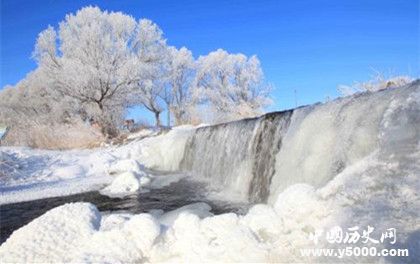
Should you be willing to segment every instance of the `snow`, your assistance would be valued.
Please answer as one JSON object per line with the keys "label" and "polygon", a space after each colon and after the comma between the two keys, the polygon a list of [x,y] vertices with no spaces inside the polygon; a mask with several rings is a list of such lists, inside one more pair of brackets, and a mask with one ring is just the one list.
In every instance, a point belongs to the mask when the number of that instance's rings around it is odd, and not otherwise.
{"label": "snow", "polygon": [[[157,212],[149,214],[109,214],[101,218],[93,205],[84,203],[69,204],[53,209],[14,233],[0,248],[0,258],[7,262],[37,261],[42,262],[133,262],[275,262],[295,262],[310,261],[300,257],[298,249],[314,247],[308,236],[313,230],[330,228],[336,225],[347,227],[357,225],[361,227],[370,225],[380,230],[391,227],[398,228],[398,239],[404,247],[408,247],[413,259],[417,256],[416,245],[406,244],[420,226],[416,220],[420,206],[417,191],[420,187],[417,178],[418,164],[407,170],[397,163],[379,161],[381,152],[377,151],[367,157],[346,168],[325,186],[319,189],[307,184],[298,184],[292,185],[281,192],[272,206],[268,204],[259,204],[254,206],[243,216],[230,213],[215,216],[211,214],[209,206],[203,203],[192,204],[164,214]],[[411,160],[420,159],[420,150],[410,155]],[[323,259],[312,259],[312,261],[328,261]],[[407,201],[411,201],[410,207],[406,206]]]}
{"label": "snow", "polygon": [[135,158],[142,161],[141,162],[144,166],[148,168],[163,171],[176,171],[179,169],[179,165],[182,159],[186,143],[192,133],[197,128],[190,125],[184,125],[175,127],[165,134],[162,134],[158,136],[150,137],[144,139],[140,141],[135,141],[123,146],[115,151],[115,154],[127,158]]}
{"label": "snow", "polygon": [[117,175],[110,185],[101,190],[100,193],[111,197],[123,197],[128,195],[133,194],[150,185],[152,176],[144,171],[144,167],[135,160],[131,159],[122,159],[124,160],[119,160],[109,165],[107,170],[109,174],[113,175],[117,174]]}
{"label": "snow", "polygon": [[[8,177],[0,177],[0,204],[19,202],[51,197],[62,196],[103,189],[104,193],[113,197],[121,197],[131,194],[142,187],[151,186],[155,188],[165,186],[186,176],[185,174],[174,174],[157,177],[155,183],[152,179],[151,175],[144,172],[145,167],[165,171],[176,171],[182,158],[186,140],[195,127],[191,126],[180,126],[174,128],[165,134],[133,141],[126,145],[115,147],[109,147],[87,150],[79,150],[57,151],[15,147],[0,147],[0,175],[4,174]],[[127,172],[132,172],[135,176],[126,174],[122,178],[118,176]],[[112,185],[104,189],[108,184]]]}
{"label": "snow", "polygon": [[[345,229],[356,225],[363,229],[371,225],[379,233],[391,227],[397,229],[397,243],[393,245],[385,243],[375,245],[378,250],[385,248],[407,248],[410,254],[408,258],[398,258],[399,262],[416,262],[420,257],[419,239],[420,183],[418,179],[420,169],[419,114],[420,92],[415,92],[405,96],[389,96],[385,92],[376,94],[373,102],[382,102],[374,107],[345,100],[340,102],[346,105],[355,104],[360,112],[353,113],[341,108],[334,102],[322,106],[310,113],[306,108],[299,111],[291,122],[290,134],[285,137],[284,151],[277,155],[276,171],[268,204],[256,204],[244,215],[229,213],[213,215],[208,204],[196,203],[165,213],[160,210],[140,214],[116,213],[101,215],[94,205],[86,203],[67,204],[53,209],[13,233],[0,248],[0,260],[7,262],[202,262],[338,262],[336,258],[302,257],[299,250],[307,248],[343,248],[343,244],[331,244],[321,239],[316,247],[309,236],[318,229],[326,231],[337,225]],[[106,188],[125,194],[134,188],[147,188],[154,185],[161,186],[171,182],[164,177],[181,178],[177,174],[153,177],[142,187],[142,179],[148,177],[141,164],[158,169],[177,169],[188,137],[193,127],[179,127],[163,135],[132,142],[128,145],[112,149],[112,155],[104,153],[111,149],[81,152],[40,152],[34,156],[35,150],[15,149],[4,149],[8,161],[26,153],[29,158],[36,158],[53,167],[57,162],[77,174],[93,175],[97,172],[115,171],[114,176],[105,175],[112,184]],[[69,174],[61,172],[58,177],[54,171],[44,174],[37,172],[42,176],[24,179],[12,173],[10,185],[32,180],[42,183],[47,179],[60,179],[66,183],[72,180],[79,181],[79,176],[69,179]],[[351,263],[370,262],[392,263],[395,259],[381,258],[348,258],[344,260]],[[339,111],[348,124],[337,125],[329,113]],[[333,171],[329,167],[338,156],[346,165]],[[104,165],[101,170],[89,167],[90,162],[99,160]],[[27,170],[24,164],[14,169],[18,174]],[[361,119],[371,125],[358,125]],[[366,246],[360,242],[351,246]],[[375,112],[380,118],[371,117]]]}
{"label": "snow", "polygon": [[107,172],[112,175],[113,174],[117,174],[128,171],[131,171],[135,173],[141,173],[143,168],[136,160],[130,159],[122,159],[124,160],[119,160],[113,163],[108,166]]}
{"label": "snow", "polygon": [[[147,183],[150,183],[150,179],[145,176],[140,178],[132,172],[124,172],[115,178],[110,185],[101,190],[100,193],[111,197],[123,197],[132,194],[136,193],[140,189],[142,185],[147,185]],[[141,180],[144,178],[149,180]]]}
{"label": "snow", "polygon": [[199,218],[203,218],[214,215],[210,212],[211,208],[208,204],[201,202],[200,202],[181,207],[175,210],[171,211],[159,216],[159,222],[164,225],[167,226],[172,226],[176,219],[182,214],[188,213],[193,214],[199,217]]}
{"label": "snow", "polygon": [[[0,251],[0,257],[2,261],[11,262],[44,262],[47,260],[51,262],[58,262],[68,260],[72,257],[69,253],[74,252],[78,247],[80,238],[90,237],[99,226],[101,217],[99,212],[94,205],[86,203],[78,203],[76,204],[67,204],[51,210],[22,228],[13,233],[13,238],[1,246]],[[51,235],[54,231],[55,235]]]}
{"label": "snow", "polygon": [[1,190],[0,204],[25,201],[50,197],[67,195],[94,190],[98,189],[112,181],[112,177],[107,174],[105,169],[106,165],[114,161],[116,157],[109,153],[107,149],[84,150],[56,151],[35,149],[16,147],[0,147],[0,158],[9,160],[0,164],[0,174],[4,173],[6,177],[0,177],[0,192]]}
{"label": "snow", "polygon": [[115,225],[111,228],[101,230],[101,216],[94,205],[86,203],[75,203],[61,206],[53,209],[14,233],[12,238],[5,242],[0,249],[0,257],[3,261],[12,262],[111,262],[138,261],[142,259],[142,252],[147,252],[160,231],[160,227],[156,220],[149,215],[143,214],[132,216],[122,223],[120,227]]}
{"label": "snow", "polygon": [[131,133],[127,136],[127,139],[141,139],[143,138],[157,135],[159,132],[158,130],[148,129],[141,129],[141,130],[137,132]]}

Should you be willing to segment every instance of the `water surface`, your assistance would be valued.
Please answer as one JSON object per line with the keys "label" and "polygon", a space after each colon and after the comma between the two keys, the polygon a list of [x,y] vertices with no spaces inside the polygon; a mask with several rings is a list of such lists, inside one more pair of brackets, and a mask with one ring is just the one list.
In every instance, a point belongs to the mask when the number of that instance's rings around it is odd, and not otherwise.
{"label": "water surface", "polygon": [[185,179],[181,179],[180,181],[172,183],[165,187],[152,189],[148,192],[139,193],[123,198],[112,198],[102,195],[97,191],[83,193],[67,196],[42,199],[10,204],[0,205],[0,243],[3,243],[13,232],[51,209],[66,203],[77,202],[89,202],[95,204],[101,212],[123,212],[138,213],[147,212],[153,209],[160,209],[166,212],[196,202],[206,202],[211,206],[213,214],[218,214],[227,212],[244,213],[248,207],[244,204],[235,204],[224,201],[219,201],[209,200],[205,195],[207,192],[204,184]]}

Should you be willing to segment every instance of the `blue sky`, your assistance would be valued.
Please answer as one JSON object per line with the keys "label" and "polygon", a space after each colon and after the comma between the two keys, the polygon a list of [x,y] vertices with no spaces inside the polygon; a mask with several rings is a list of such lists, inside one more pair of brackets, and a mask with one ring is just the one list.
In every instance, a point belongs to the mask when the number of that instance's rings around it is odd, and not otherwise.
{"label": "blue sky", "polygon": [[[49,25],[57,26],[67,13],[74,12],[87,5],[96,5],[103,9],[115,11],[122,11],[137,18],[149,18],[158,24],[164,32],[169,44],[179,47],[185,46],[191,50],[196,58],[220,47],[232,53],[240,52],[249,55],[256,54],[261,61],[266,78],[275,88],[272,95],[274,104],[266,110],[278,110],[295,107],[294,89],[297,90],[297,105],[313,103],[324,100],[328,96],[337,97],[336,88],[338,84],[349,84],[355,81],[369,79],[373,68],[380,71],[411,75],[415,77],[420,76],[419,57],[420,44],[419,21],[419,0],[398,0],[298,1],[200,1],[118,0],[96,1],[40,0],[34,1],[12,0],[1,0],[1,74],[0,87],[9,84],[14,84],[37,66],[30,58],[37,34]],[[132,111],[131,116],[148,119],[152,116],[140,117],[145,111]]]}

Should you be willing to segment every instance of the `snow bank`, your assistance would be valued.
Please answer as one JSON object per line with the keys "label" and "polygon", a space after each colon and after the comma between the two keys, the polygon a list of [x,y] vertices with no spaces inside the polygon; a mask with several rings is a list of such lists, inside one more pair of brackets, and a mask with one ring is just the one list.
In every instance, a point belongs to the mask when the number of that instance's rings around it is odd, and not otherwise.
{"label": "snow bank", "polygon": [[179,169],[179,165],[183,157],[186,142],[195,129],[196,127],[188,125],[175,127],[165,134],[153,137],[149,137],[142,140],[132,142],[115,150],[115,154],[124,158],[130,158],[140,160],[142,164],[148,168],[164,171],[176,171]]}
{"label": "snow bank", "polygon": [[160,227],[157,221],[149,215],[143,214],[131,216],[123,221],[120,226],[115,225],[111,228],[101,230],[101,217],[97,209],[92,204],[84,203],[76,203],[61,206],[51,210],[14,233],[0,248],[0,258],[6,262],[105,262],[109,263],[120,262],[137,262],[142,261],[144,256],[143,252],[148,252],[153,242],[160,232]]}
{"label": "snow bank", "polygon": [[0,171],[4,176],[0,178],[0,204],[25,201],[44,198],[67,195],[99,189],[112,181],[106,170],[107,165],[115,161],[116,157],[109,153],[107,149],[85,150],[57,151],[35,149],[16,147],[0,147],[0,157],[7,160],[4,164],[0,164]]}
{"label": "snow bank", "polygon": [[[191,126],[181,126],[175,128],[163,135],[136,140],[124,146],[103,148],[88,150],[80,150],[58,151],[34,149],[18,147],[0,147],[0,189],[1,195],[0,204],[18,202],[58,196],[69,195],[87,191],[98,190],[115,180],[113,186],[108,188],[105,193],[118,196],[132,193],[140,187],[150,185],[150,175],[144,175],[144,165],[153,169],[173,171],[177,169],[182,158],[186,140],[195,128]],[[161,178],[153,185],[161,186],[182,178],[181,177],[170,177],[166,180]],[[133,172],[136,176],[137,182],[127,174],[117,180],[114,176],[125,172]],[[129,190],[125,194],[121,193],[125,189]]]}
{"label": "snow bank", "polygon": [[73,257],[71,253],[76,251],[79,248],[81,239],[91,237],[94,232],[99,228],[101,216],[98,210],[94,205],[87,203],[78,203],[74,204],[67,204],[56,208],[49,211],[22,228],[13,233],[13,237],[3,244],[0,248],[0,259],[5,262],[23,263],[34,262],[68,262]]}

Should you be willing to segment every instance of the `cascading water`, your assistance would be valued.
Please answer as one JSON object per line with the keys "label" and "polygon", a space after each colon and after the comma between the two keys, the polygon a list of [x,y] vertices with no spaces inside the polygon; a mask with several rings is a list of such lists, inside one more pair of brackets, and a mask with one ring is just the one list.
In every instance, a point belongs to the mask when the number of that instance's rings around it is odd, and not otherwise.
{"label": "cascading water", "polygon": [[259,120],[256,133],[252,141],[252,147],[251,149],[253,162],[252,167],[252,179],[249,186],[248,199],[252,202],[266,202],[269,195],[269,189],[272,178],[275,172],[275,165],[276,153],[281,149],[283,136],[287,130],[290,123],[290,119],[293,112],[291,111],[287,111],[283,112],[277,112],[264,115]]}
{"label": "cascading water", "polygon": [[188,171],[195,177],[209,182],[210,186],[216,188],[230,196],[246,200],[253,203],[270,201],[271,196],[275,199],[279,193],[292,184],[299,183],[308,183],[316,187],[322,186],[345,168],[369,154],[378,147],[381,122],[386,111],[393,102],[406,99],[411,94],[419,91],[419,80],[407,86],[395,89],[389,89],[375,93],[366,93],[340,99],[324,104],[319,104],[282,112],[269,113],[258,118],[247,119],[218,125],[198,128],[187,140],[182,161],[179,166],[181,170]]}
{"label": "cascading water", "polygon": [[253,202],[265,202],[268,197],[271,178],[274,174],[275,170],[275,155],[281,147],[283,134],[287,131],[292,111],[286,111],[266,114],[258,118],[248,119],[213,126],[198,128],[187,144],[181,165],[181,169],[188,171],[197,176],[208,181],[210,185],[219,189],[221,188],[233,192],[242,199],[247,199]]}
{"label": "cascading water", "polygon": [[223,188],[238,192],[242,199],[247,197],[243,194],[244,189],[248,186],[251,179],[252,159],[251,155],[252,139],[254,137],[256,125],[259,119],[248,119],[214,126],[198,128],[192,136],[187,142],[181,166],[182,170],[189,171],[196,177],[209,182],[210,186],[220,189]]}

